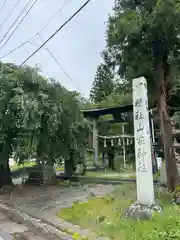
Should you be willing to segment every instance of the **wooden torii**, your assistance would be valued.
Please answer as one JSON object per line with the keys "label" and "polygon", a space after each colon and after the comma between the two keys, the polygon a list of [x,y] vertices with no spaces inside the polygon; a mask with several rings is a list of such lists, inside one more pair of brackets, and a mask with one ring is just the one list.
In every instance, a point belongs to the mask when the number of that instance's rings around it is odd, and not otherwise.
{"label": "wooden torii", "polygon": [[[92,120],[93,124],[93,160],[94,166],[100,166],[100,164],[98,161],[98,136],[97,125],[99,122],[99,117],[101,116],[108,115],[112,115],[114,119],[110,120],[100,121],[101,123],[104,122],[112,124],[115,123],[124,123],[125,119],[124,114],[127,113],[133,114],[133,106],[134,105],[130,104],[128,105],[105,108],[88,110],[84,110],[83,113],[84,117],[89,119]],[[150,124],[152,136],[152,154],[154,154],[156,147],[157,144],[155,140],[154,123],[155,117],[157,120],[157,110],[154,106],[156,105],[154,104],[150,106],[149,114],[150,120]],[[175,112],[180,111],[180,107],[176,108],[170,107],[168,109],[170,112],[170,116],[173,116]],[[156,165],[155,157],[153,158],[154,160],[153,165]]]}
{"label": "wooden torii", "polygon": [[[93,124],[93,160],[94,166],[98,166],[102,165],[98,162],[98,131],[97,127],[98,123],[108,123],[112,124],[117,123],[125,123],[125,118],[124,114],[126,113],[130,113],[131,114],[133,110],[133,105],[125,105],[127,106],[122,106],[107,108],[98,109],[88,110],[84,110],[83,113],[84,117],[89,119],[92,120]],[[112,115],[113,117],[113,119],[111,120],[99,121],[99,117],[106,115]],[[109,138],[112,138],[110,135]],[[99,136],[102,137],[104,136]]]}

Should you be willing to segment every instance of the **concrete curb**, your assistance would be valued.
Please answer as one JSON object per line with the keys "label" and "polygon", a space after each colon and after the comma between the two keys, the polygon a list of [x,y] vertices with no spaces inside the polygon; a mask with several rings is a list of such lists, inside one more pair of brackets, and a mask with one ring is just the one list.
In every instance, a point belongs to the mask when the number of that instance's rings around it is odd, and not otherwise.
{"label": "concrete curb", "polygon": [[[51,222],[47,220],[43,220],[29,215],[30,214],[24,213],[23,213],[17,209],[14,208],[10,206],[5,205],[4,203],[0,202],[0,212],[4,213],[7,217],[8,219],[13,220],[19,223],[24,224],[25,224],[33,233],[36,228],[35,233],[36,233],[49,240],[73,240],[73,237],[67,233],[61,231],[60,229],[64,229],[65,231],[70,230],[71,230],[70,226],[69,229],[63,227],[61,223],[57,224],[51,223]],[[79,233],[79,236],[87,238],[87,233],[89,233],[88,236],[90,240],[109,240],[109,238],[105,237],[99,237],[94,233],[89,230],[82,229],[81,230],[79,226],[73,225],[67,222],[70,225],[74,226],[75,229],[72,230],[75,230],[76,228],[76,233]],[[67,223],[62,218],[61,222]],[[82,230],[83,234],[80,234]],[[74,234],[74,231],[70,231],[73,232]]]}
{"label": "concrete curb", "polygon": [[47,238],[50,240],[73,240],[72,236],[69,235],[50,225],[44,222],[40,219],[38,219],[29,215],[9,206],[5,205],[4,203],[0,202],[0,211],[6,215],[9,219],[13,220],[22,224],[25,224],[30,230],[33,229],[32,231],[34,231],[34,229],[36,229],[35,232],[39,234],[40,232],[42,236],[43,237]]}

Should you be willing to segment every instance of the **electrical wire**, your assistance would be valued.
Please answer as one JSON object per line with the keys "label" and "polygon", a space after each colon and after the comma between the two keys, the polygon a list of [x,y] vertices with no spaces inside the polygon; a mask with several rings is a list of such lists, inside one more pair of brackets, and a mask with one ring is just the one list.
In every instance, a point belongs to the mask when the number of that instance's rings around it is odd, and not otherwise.
{"label": "electrical wire", "polygon": [[0,26],[0,30],[2,28],[12,14],[21,0],[17,0],[17,1],[11,11],[4,20]]}
{"label": "electrical wire", "polygon": [[6,57],[12,53],[19,49],[28,43],[30,39],[28,39],[28,40],[22,43],[18,46],[11,50],[7,53],[5,54],[1,57],[0,58],[1,59],[5,58]]}
{"label": "electrical wire", "polygon": [[[44,47],[46,48],[42,48],[46,50],[53,59],[58,66],[68,78],[69,80],[73,81],[73,80],[70,76],[64,69],[58,60],[54,55],[49,49],[50,48]],[[29,41],[29,43],[37,47],[39,47],[38,44],[36,44],[31,41]]]}
{"label": "electrical wire", "polygon": [[[54,60],[61,70],[71,82],[74,82],[72,78],[62,66],[59,61],[50,50],[47,46],[46,48],[43,49],[46,49],[49,54],[53,59]],[[41,36],[39,32],[38,35],[41,41],[43,42],[44,41]],[[78,86],[77,86],[80,91],[81,92],[82,92],[81,88]]]}
{"label": "electrical wire", "polygon": [[5,6],[8,0],[5,0],[0,9],[0,13],[1,13]]}
{"label": "electrical wire", "polygon": [[[38,33],[36,33],[40,38],[43,43],[43,40],[40,34],[50,23],[63,9],[68,3],[72,1],[73,0],[67,0],[69,1],[65,1],[61,7],[49,20]],[[68,78],[69,80],[73,82],[73,80],[71,76],[67,73],[60,63],[51,51],[50,51],[48,47],[44,48],[49,54],[51,56],[58,66]],[[22,43],[18,46],[13,49],[1,57],[0,56],[0,60],[9,55],[15,51],[19,49],[28,43],[37,47],[39,47],[39,46],[31,41],[32,37]],[[80,12],[80,10],[86,6],[90,1],[91,0],[88,0],[78,11],[75,15]],[[82,92],[79,87],[77,88]],[[73,15],[72,18],[74,17]],[[69,22],[68,20],[67,23]]]}
{"label": "electrical wire", "polygon": [[8,30],[4,35],[0,41],[0,45],[1,44],[11,30],[17,22],[21,16],[23,13],[24,15],[24,13],[29,6],[32,2],[34,0],[29,0],[19,14],[11,25]]}
{"label": "electrical wire", "polygon": [[65,27],[79,12],[85,8],[85,6],[92,0],[87,0],[73,15],[58,28],[47,40],[43,42],[43,44],[39,47],[29,56],[21,63],[20,68],[23,65],[31,58],[43,47],[53,38],[55,37],[57,33]]}
{"label": "electrical wire", "polygon": [[[61,70],[74,85],[74,82],[72,78],[66,71],[62,66],[59,61],[55,56],[50,50],[48,47],[43,47],[42,49],[46,50],[58,66]],[[38,47],[39,45],[31,41],[28,41],[28,43],[34,46]],[[82,95],[84,95],[82,92],[81,88],[76,84],[75,88],[76,86],[79,92],[81,92]],[[39,35],[40,39],[43,41],[42,37]]]}
{"label": "electrical wire", "polygon": [[21,24],[27,16],[37,2],[39,0],[35,0],[34,2],[30,7],[23,17],[15,28],[9,36],[4,43],[0,48],[0,50],[6,45],[16,31],[17,29]]}
{"label": "electrical wire", "polygon": [[[51,17],[53,18],[50,18],[48,22],[44,25],[38,33],[41,33],[50,23],[63,9],[70,1],[73,1],[71,0],[66,0],[58,11],[59,12],[54,13],[56,14]],[[35,1],[31,6],[30,8],[26,13],[19,23],[10,35],[3,45],[3,46],[0,47],[1,50],[6,44],[12,36],[19,26],[23,21],[28,14],[31,10],[37,1],[38,0],[35,0]],[[7,17],[0,27],[0,30],[4,24],[9,17],[12,13],[18,4],[20,0],[18,0],[18,1],[11,12]],[[32,3],[33,0],[30,0],[30,3],[29,4]],[[26,6],[28,7],[30,5]],[[3,40],[0,42],[1,43]]]}
{"label": "electrical wire", "polygon": [[[66,71],[62,66],[58,60],[55,56],[49,49],[50,48],[45,47],[47,48],[42,48],[45,49],[47,51],[48,51],[49,54],[53,59],[61,70],[68,78],[72,83],[73,81],[72,77],[66,72]],[[31,41],[32,37],[31,39],[29,39],[21,44],[17,47],[12,50],[7,54],[6,54],[1,57],[0,56],[0,60],[12,53],[25,45],[28,44],[28,43],[37,47],[38,47],[40,46],[36,44]],[[78,85],[77,88],[81,93],[82,91],[81,89]],[[42,37],[39,35],[41,37],[42,41],[43,41]]]}
{"label": "electrical wire", "polygon": [[41,33],[54,19],[58,16],[61,11],[62,13],[62,11],[66,5],[72,1],[73,0],[65,0],[60,8],[48,21],[40,30],[38,33]]}
{"label": "electrical wire", "polygon": [[[73,1],[71,0],[67,0],[69,1],[65,1],[61,7],[58,11],[58,12],[55,13],[48,21],[41,29],[38,33],[35,34],[35,36],[39,34],[50,24],[53,19],[54,21],[54,19],[64,8],[70,1]],[[2,58],[6,57],[15,51],[19,49],[28,43],[34,36],[33,36],[27,40],[23,42],[19,45],[2,56],[1,55],[0,59],[4,59]]]}
{"label": "electrical wire", "polygon": [[22,10],[14,21],[11,25],[8,30],[5,34],[0,41],[0,45],[2,43],[11,30],[17,22],[21,16],[22,15],[23,15],[26,10],[33,1],[34,0],[29,0]]}

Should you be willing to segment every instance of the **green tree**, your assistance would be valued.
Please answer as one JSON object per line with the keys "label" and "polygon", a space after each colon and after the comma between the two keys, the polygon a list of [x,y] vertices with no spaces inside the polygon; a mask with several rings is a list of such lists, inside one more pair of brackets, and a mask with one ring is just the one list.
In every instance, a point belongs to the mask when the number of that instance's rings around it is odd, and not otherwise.
{"label": "green tree", "polygon": [[[15,155],[21,162],[27,159],[36,157],[36,159],[46,160],[51,165],[59,158],[69,159],[73,148],[74,154],[78,156],[85,146],[85,138],[82,137],[84,132],[88,131],[88,127],[81,112],[81,108],[83,104],[77,93],[68,91],[57,82],[52,79],[47,79],[43,77],[37,68],[31,68],[27,66],[20,68],[12,64],[1,64],[2,70],[0,81],[0,167],[0,187],[5,184],[12,184],[11,175],[9,165],[9,156]],[[72,165],[72,159],[69,160],[71,166],[76,164],[79,158],[75,157]]]}
{"label": "green tree", "polygon": [[90,92],[90,97],[91,101],[97,103],[97,102],[101,102],[103,100],[110,94],[111,94],[114,88],[113,75],[111,69],[109,69],[107,65],[103,63],[98,66],[96,74],[94,80],[92,88]]}
{"label": "green tree", "polygon": [[178,65],[179,61],[178,56],[179,56],[180,42],[179,34],[180,30],[180,4],[178,0],[119,0],[116,9],[116,17],[110,17],[107,33],[107,44],[111,53],[116,45],[116,60],[115,64],[119,67],[119,74],[130,82],[134,77],[144,76],[148,82],[148,90],[152,93],[159,111],[164,142],[164,148],[168,177],[168,186],[170,190],[173,190],[178,181],[178,175],[172,149],[172,130],[170,118],[168,111],[167,104],[170,99],[171,80],[173,79],[173,67]]}
{"label": "green tree", "polygon": [[1,95],[0,102],[0,131],[1,135],[0,144],[0,187],[4,184],[12,184],[10,170],[8,162],[13,150],[13,146],[15,142],[18,137],[18,134],[23,128],[25,124],[26,115],[23,96],[23,93],[20,82],[20,79],[18,79],[16,74],[13,73],[17,71],[17,66],[10,64],[4,66],[1,62],[1,69],[2,69],[0,81],[0,97]]}

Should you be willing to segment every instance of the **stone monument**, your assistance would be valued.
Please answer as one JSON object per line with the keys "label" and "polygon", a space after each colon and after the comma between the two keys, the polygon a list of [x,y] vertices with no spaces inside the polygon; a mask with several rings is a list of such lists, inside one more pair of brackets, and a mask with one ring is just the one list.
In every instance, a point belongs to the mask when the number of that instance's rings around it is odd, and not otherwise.
{"label": "stone monument", "polygon": [[147,89],[147,85],[145,77],[141,77],[133,80],[133,107],[134,129],[135,148],[136,168],[136,175],[137,197],[137,202],[132,204],[126,211],[124,215],[137,219],[149,219],[155,210],[160,212],[161,208],[155,205],[154,187],[153,183],[152,162],[150,131],[149,116],[148,106]]}
{"label": "stone monument", "polygon": [[163,163],[159,171],[160,171],[159,182],[161,185],[167,185],[167,176],[165,163]]}
{"label": "stone monument", "polygon": [[56,174],[54,169],[53,166],[51,166],[47,164],[40,164],[40,163],[32,167],[30,171],[29,170],[28,178],[26,182],[27,185],[52,185],[56,183]]}

